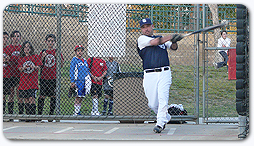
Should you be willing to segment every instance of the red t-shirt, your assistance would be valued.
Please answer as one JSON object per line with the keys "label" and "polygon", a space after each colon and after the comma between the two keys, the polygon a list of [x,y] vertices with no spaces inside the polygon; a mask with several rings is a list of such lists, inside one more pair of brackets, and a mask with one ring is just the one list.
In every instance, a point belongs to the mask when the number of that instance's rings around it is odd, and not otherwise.
{"label": "red t-shirt", "polygon": [[[92,65],[91,70],[92,75],[97,76],[95,77],[100,77],[103,73],[103,72],[107,70],[106,62],[102,59],[96,58],[94,56]],[[103,80],[97,82],[93,80],[93,77],[92,79],[92,83],[93,83],[97,84],[102,85],[102,82]],[[87,61],[89,66],[90,66],[91,60],[91,59],[90,57]]]}
{"label": "red t-shirt", "polygon": [[19,59],[19,58],[21,47],[20,43],[18,46],[13,46],[12,44],[8,46],[7,45],[7,49],[11,50],[10,51],[11,57],[10,55],[11,69],[11,77],[18,77],[20,76],[20,72],[19,72],[18,67],[19,61],[18,63]]}
{"label": "red t-shirt", "polygon": [[[42,71],[41,75],[41,79],[44,79],[48,80],[52,79],[56,79],[56,61],[57,63],[56,56],[56,49],[52,49],[54,50],[46,50],[47,55],[46,55],[44,60],[46,61],[44,62]],[[62,61],[64,61],[62,54],[61,55]],[[39,56],[40,56],[40,59],[42,55],[42,51]]]}
{"label": "red t-shirt", "polygon": [[[10,61],[8,62],[3,62],[3,78],[11,78],[11,66]],[[11,54],[11,52],[10,51],[6,46],[3,50],[3,58],[7,57],[8,55],[10,58]]]}
{"label": "red t-shirt", "polygon": [[[28,68],[28,69],[21,72],[20,73],[20,81],[19,88],[17,89],[21,90],[36,89],[38,89],[38,70],[32,69],[33,68]],[[38,55],[29,55],[31,56],[20,57],[19,62],[18,68],[19,67],[32,66],[41,66],[42,64],[41,60]]]}

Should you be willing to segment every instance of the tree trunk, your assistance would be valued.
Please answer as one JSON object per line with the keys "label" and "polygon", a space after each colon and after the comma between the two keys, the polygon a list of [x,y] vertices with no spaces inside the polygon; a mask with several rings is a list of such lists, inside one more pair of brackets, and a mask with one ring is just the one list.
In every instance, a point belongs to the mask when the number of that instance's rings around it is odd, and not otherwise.
{"label": "tree trunk", "polygon": [[[212,17],[213,25],[219,24],[218,11],[218,5],[216,4],[208,4],[209,7],[212,14]],[[218,40],[220,37],[220,28],[216,29],[214,31],[214,41],[216,46],[214,47],[217,47]]]}

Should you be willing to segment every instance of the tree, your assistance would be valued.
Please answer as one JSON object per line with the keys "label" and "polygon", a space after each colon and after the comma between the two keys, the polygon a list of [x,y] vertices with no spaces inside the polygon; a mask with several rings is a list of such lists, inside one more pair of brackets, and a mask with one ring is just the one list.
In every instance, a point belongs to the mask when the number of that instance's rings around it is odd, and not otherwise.
{"label": "tree", "polygon": [[[213,25],[219,24],[218,9],[218,5],[216,4],[208,4],[209,7],[212,14],[212,17]],[[216,29],[214,31],[214,39],[216,43],[216,47],[217,45],[217,41],[220,37],[220,28]]]}

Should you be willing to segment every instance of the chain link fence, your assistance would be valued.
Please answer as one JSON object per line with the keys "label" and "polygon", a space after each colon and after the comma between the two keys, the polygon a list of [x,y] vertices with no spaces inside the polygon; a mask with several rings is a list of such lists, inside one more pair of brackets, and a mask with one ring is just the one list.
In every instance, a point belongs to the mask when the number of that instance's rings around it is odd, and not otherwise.
{"label": "chain link fence", "polygon": [[[203,56],[203,98],[203,117],[205,118],[205,122],[210,123],[214,122],[218,123],[223,122],[234,123],[238,122],[238,115],[235,109],[235,95],[236,91],[235,87],[236,83],[236,66],[235,62],[236,54],[235,55],[237,33],[236,32],[236,5],[227,5],[230,7],[219,7],[215,4],[208,4],[207,7],[210,11],[209,13],[207,10],[203,13],[208,15],[208,19],[205,18],[203,21],[209,26],[209,25],[221,23],[226,21],[229,23],[226,27],[219,29],[215,29],[214,31],[203,34],[203,41],[205,41],[205,44],[203,44],[204,51]],[[209,24],[209,17],[212,18],[213,22]]]}
{"label": "chain link fence", "polygon": [[[148,107],[142,84],[143,76],[142,61],[137,52],[137,38],[141,35],[138,22],[143,18],[151,18],[155,27],[155,34],[165,35],[176,33],[187,33],[203,27],[204,21],[206,25],[212,25],[211,19],[203,21],[202,6],[190,4],[172,5],[142,4],[58,4],[16,4],[6,6],[3,15],[3,30],[6,34],[6,45],[3,54],[11,57],[4,57],[4,119],[44,119],[53,120],[68,119],[131,120],[156,120],[156,115]],[[185,38],[178,43],[179,49],[175,52],[168,50],[172,73],[172,82],[169,100],[169,104],[182,104],[189,116],[173,116],[171,120],[196,120],[199,115],[199,100],[202,96],[198,88],[202,84],[199,80],[199,68],[202,64],[199,60],[202,56],[197,53],[199,49],[198,34]],[[206,82],[208,90],[204,93],[208,94],[207,103],[209,113],[209,117],[226,116],[237,116],[234,101],[235,82],[227,80],[227,72],[226,67],[219,69],[214,69],[213,64],[217,51],[206,50],[206,55],[209,56],[205,67],[207,75]],[[227,29],[231,43],[230,47],[234,47],[236,43],[235,22],[235,5],[218,5],[219,21],[226,19],[230,22]],[[216,47],[217,42],[213,32],[208,32],[206,47]],[[34,62],[30,64],[25,60],[27,45],[33,46],[34,54],[32,58]],[[75,87],[72,83],[78,77],[83,79],[75,85],[82,89],[78,93],[81,97],[76,97]],[[77,58],[76,50],[83,50],[83,61]],[[211,10],[205,5],[207,13],[204,15],[212,18]],[[77,69],[76,65],[87,66],[81,71]],[[88,68],[92,71],[89,74]],[[33,74],[33,78],[28,76]],[[228,108],[229,103],[232,107]]]}

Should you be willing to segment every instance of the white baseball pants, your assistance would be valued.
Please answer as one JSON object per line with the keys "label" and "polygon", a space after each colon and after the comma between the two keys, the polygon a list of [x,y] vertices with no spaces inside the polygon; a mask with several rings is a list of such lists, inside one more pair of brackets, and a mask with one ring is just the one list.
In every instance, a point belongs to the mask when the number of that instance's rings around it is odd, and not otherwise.
{"label": "white baseball pants", "polygon": [[144,73],[143,87],[144,87],[146,97],[148,98],[148,105],[157,115],[157,121],[156,125],[158,125],[162,127],[168,122],[170,121],[171,117],[168,113],[168,106],[169,94],[169,90],[172,82],[171,71],[169,67],[169,70],[158,72]]}

